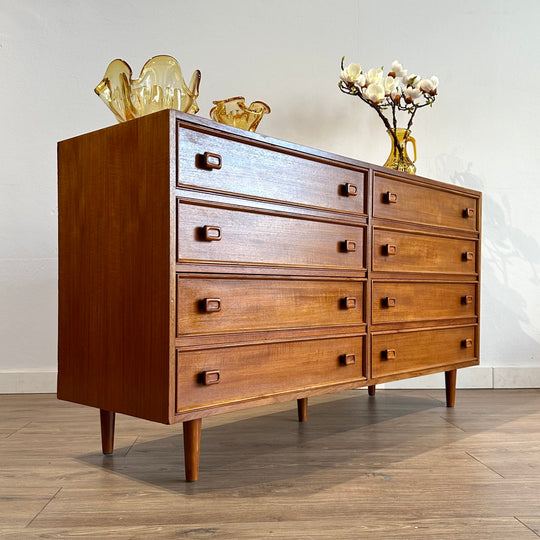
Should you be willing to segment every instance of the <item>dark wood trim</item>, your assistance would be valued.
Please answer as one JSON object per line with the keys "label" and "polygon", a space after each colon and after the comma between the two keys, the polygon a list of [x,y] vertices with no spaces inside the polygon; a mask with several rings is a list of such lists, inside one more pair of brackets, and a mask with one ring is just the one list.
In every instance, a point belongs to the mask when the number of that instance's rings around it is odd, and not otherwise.
{"label": "dark wood trim", "polygon": [[297,400],[298,418],[299,422],[303,422],[307,421],[308,411],[308,398],[301,398]]}
{"label": "dark wood trim", "polygon": [[457,369],[445,371],[445,379],[446,399],[446,403],[447,407],[454,407],[455,404]]}
{"label": "dark wood trim", "polygon": [[200,453],[200,447],[202,420],[201,417],[193,420],[183,421],[183,428],[184,451],[185,471],[185,477],[187,482],[192,482],[198,480]]}
{"label": "dark wood trim", "polygon": [[101,438],[102,442],[102,450],[103,454],[108,455],[113,454],[114,448],[115,419],[115,413],[113,412],[100,409]]}

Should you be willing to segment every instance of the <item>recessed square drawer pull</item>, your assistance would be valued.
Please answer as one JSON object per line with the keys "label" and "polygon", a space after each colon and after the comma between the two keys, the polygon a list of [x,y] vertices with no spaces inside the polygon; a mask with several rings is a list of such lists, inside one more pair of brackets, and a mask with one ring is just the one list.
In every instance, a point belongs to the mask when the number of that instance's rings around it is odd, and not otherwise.
{"label": "recessed square drawer pull", "polygon": [[463,217],[466,218],[472,218],[474,215],[474,209],[472,208],[465,208],[463,211]]}
{"label": "recessed square drawer pull", "polygon": [[204,306],[204,310],[206,313],[219,312],[221,309],[221,300],[218,298],[208,298],[203,301]]}
{"label": "recessed square drawer pull", "polygon": [[383,306],[387,308],[389,308],[396,307],[397,303],[397,298],[393,297],[385,297],[382,302]]}
{"label": "recessed square drawer pull", "polygon": [[222,238],[222,232],[220,226],[213,226],[207,225],[203,227],[203,237],[205,241],[220,241]]}
{"label": "recessed square drawer pull", "polygon": [[461,297],[461,303],[465,305],[470,304],[472,304],[473,300],[473,297],[470,295],[466,295]]}
{"label": "recessed square drawer pull", "polygon": [[386,349],[381,352],[382,359],[385,360],[395,359],[397,357],[397,353],[395,349]]}
{"label": "recessed square drawer pull", "polygon": [[346,297],[342,300],[342,304],[345,309],[356,309],[357,305],[357,298],[355,297]]}
{"label": "recessed square drawer pull", "polygon": [[198,160],[198,164],[203,168],[209,170],[217,169],[221,169],[222,165],[222,160],[221,155],[209,152],[206,152],[202,155],[197,155]]}
{"label": "recessed square drawer pull", "polygon": [[463,262],[464,261],[472,261],[474,258],[474,253],[472,252],[464,252],[462,255]]}
{"label": "recessed square drawer pull", "polygon": [[396,193],[392,193],[389,191],[383,194],[383,202],[386,204],[397,203],[398,196]]}
{"label": "recessed square drawer pull", "polygon": [[388,255],[386,256],[398,254],[397,253],[397,246],[395,245],[387,244],[383,246],[383,255]]}
{"label": "recessed square drawer pull", "polygon": [[357,243],[354,241],[346,240],[342,242],[342,250],[345,252],[355,252],[357,248]]}
{"label": "recessed square drawer pull", "polygon": [[351,197],[357,196],[358,192],[358,188],[357,185],[350,183],[345,183],[343,187],[343,195],[348,196],[353,196]]}
{"label": "recessed square drawer pull", "polygon": [[205,371],[201,373],[200,378],[200,382],[205,385],[219,384],[220,380],[220,371],[218,370],[208,370],[210,371]]}
{"label": "recessed square drawer pull", "polygon": [[355,354],[345,354],[340,356],[340,361],[341,365],[346,366],[350,365],[355,364]]}
{"label": "recessed square drawer pull", "polygon": [[461,341],[461,347],[464,348],[471,348],[473,345],[473,340],[471,339],[465,339]]}

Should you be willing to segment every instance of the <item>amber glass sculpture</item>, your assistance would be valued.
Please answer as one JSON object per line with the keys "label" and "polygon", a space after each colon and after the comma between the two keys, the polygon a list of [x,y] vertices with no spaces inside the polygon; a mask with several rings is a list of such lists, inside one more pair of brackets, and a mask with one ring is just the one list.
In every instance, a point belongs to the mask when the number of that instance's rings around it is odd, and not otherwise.
{"label": "amber glass sculpture", "polygon": [[102,99],[115,115],[118,121],[122,122],[164,109],[170,108],[194,114],[199,110],[196,100],[199,94],[199,87],[201,75],[199,69],[193,73],[189,86],[185,83],[179,63],[172,56],[160,55],[152,58],[146,62],[141,71],[138,79],[132,79],[132,69],[126,62],[120,59],[113,60],[109,65],[102,80],[95,89],[96,94]]}
{"label": "amber glass sculpture", "polygon": [[245,105],[245,97],[235,97],[224,100],[214,101],[215,107],[210,110],[210,118],[221,123],[247,130],[254,132],[262,119],[263,115],[271,112],[270,107],[264,103],[259,101],[252,102],[249,107]]}

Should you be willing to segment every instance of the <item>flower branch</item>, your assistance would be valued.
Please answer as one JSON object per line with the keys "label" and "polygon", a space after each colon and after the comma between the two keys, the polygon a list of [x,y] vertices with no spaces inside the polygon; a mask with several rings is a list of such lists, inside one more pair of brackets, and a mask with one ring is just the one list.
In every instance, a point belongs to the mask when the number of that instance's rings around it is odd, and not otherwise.
{"label": "flower branch", "polygon": [[390,134],[399,153],[403,160],[403,151],[395,133],[398,128],[398,112],[406,112],[409,116],[406,129],[410,130],[415,116],[418,109],[428,106],[432,106],[436,98],[439,82],[436,76],[425,79],[416,74],[410,75],[397,60],[392,63],[391,69],[385,77],[383,73],[383,68],[369,70],[365,73],[359,64],[352,63],[344,67],[344,56],[341,61],[341,73],[338,85],[341,91],[346,94],[358,97],[376,111]]}

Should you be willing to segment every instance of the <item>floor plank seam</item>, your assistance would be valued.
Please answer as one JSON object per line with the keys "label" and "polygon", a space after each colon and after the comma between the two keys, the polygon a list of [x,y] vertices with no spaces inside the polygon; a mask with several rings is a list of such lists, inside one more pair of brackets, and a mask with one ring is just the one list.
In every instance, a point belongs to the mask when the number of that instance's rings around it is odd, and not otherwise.
{"label": "floor plank seam", "polygon": [[47,507],[57,496],[63,488],[64,487],[60,487],[54,495],[47,502],[43,507],[32,519],[25,527],[26,528],[30,527],[31,525],[36,519]]}
{"label": "floor plank seam", "polygon": [[465,452],[467,455],[476,461],[481,464],[488,469],[496,474],[500,477],[504,479],[506,478],[501,474],[481,461],[481,460],[477,458],[468,452]]}
{"label": "floor plank seam", "polygon": [[138,436],[137,436],[131,445],[126,452],[123,457],[127,457],[127,456],[134,446],[140,437]]}
{"label": "floor plank seam", "polygon": [[29,421],[28,423],[23,426],[22,426],[11,433],[5,437],[6,439],[11,437],[13,435],[17,433],[23,429],[24,429],[29,426],[32,422],[33,421]]}
{"label": "floor plank seam", "polygon": [[533,529],[523,522],[516,516],[513,516],[515,520],[516,520],[522,525],[528,529],[534,534],[539,537],[540,537],[540,534],[539,534]]}
{"label": "floor plank seam", "polygon": [[466,433],[466,431],[462,428],[457,425],[449,420],[443,416],[440,416],[440,418],[441,418],[446,421],[446,422],[450,424],[457,429],[463,432],[464,433]]}
{"label": "floor plank seam", "polygon": [[438,397],[439,396],[433,394],[428,391],[426,394],[429,398],[444,404],[446,403],[445,399],[442,399]]}

